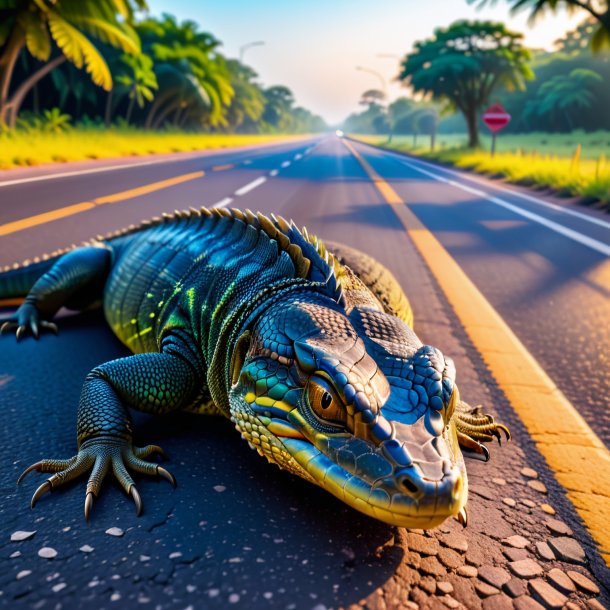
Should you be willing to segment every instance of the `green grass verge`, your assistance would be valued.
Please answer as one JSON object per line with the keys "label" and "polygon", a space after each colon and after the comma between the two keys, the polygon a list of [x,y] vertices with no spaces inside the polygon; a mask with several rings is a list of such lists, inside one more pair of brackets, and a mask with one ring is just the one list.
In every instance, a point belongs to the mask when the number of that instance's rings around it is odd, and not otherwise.
{"label": "green grass verge", "polygon": [[75,128],[63,133],[48,133],[36,131],[15,131],[0,133],[0,169],[6,169],[22,166],[29,166],[57,162],[64,162],[166,153],[191,151],[251,145],[280,141],[301,136],[279,135],[241,135],[205,134],[170,132],[148,132],[139,130],[119,129]]}
{"label": "green grass verge", "polygon": [[[412,148],[412,138],[395,138],[389,145],[386,137],[374,136],[356,136],[357,138],[372,144],[417,155],[481,173],[504,177],[511,182],[542,188],[551,188],[560,195],[582,197],[588,202],[599,201],[606,209],[610,209],[610,162],[604,155],[610,148],[610,132],[598,132],[594,134],[587,134],[588,140],[580,139],[573,134],[529,134],[525,136],[511,136],[515,145],[519,142],[520,146],[508,153],[501,146],[493,159],[487,150],[472,150],[464,148],[445,148],[431,152],[427,137],[424,147]],[[554,144],[554,154],[540,152],[536,147],[536,142],[540,139]],[[567,146],[568,141],[577,143],[571,151]],[[438,136],[437,141],[442,141],[444,136]],[[599,148],[593,143],[600,143]]]}

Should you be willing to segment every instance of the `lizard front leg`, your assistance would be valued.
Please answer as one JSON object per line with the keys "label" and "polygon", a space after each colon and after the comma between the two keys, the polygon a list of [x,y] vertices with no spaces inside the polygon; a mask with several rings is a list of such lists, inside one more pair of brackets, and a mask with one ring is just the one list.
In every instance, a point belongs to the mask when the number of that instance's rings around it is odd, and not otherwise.
{"label": "lizard front leg", "polygon": [[81,309],[100,297],[103,286],[111,266],[111,251],[101,244],[97,246],[78,248],[64,255],[43,275],[35,283],[22,304],[12,316],[0,320],[0,333],[14,329],[18,340],[29,332],[37,339],[41,329],[57,333],[57,326],[50,321],[60,307],[67,306],[76,309]]}
{"label": "lizard front leg", "polygon": [[110,469],[125,491],[133,498],[139,515],[142,507],[140,496],[127,469],[144,474],[162,476],[175,485],[175,480],[167,470],[145,459],[154,453],[163,453],[159,447],[152,445],[141,448],[133,447],[132,424],[127,405],[149,413],[162,414],[181,409],[188,405],[197,394],[197,375],[195,369],[180,355],[173,353],[146,353],[123,358],[106,363],[94,369],[85,380],[78,409],[77,426],[78,453],[68,460],[42,460],[29,467],[21,476],[18,482],[29,472],[34,471],[55,473],[35,491],[32,500],[32,508],[44,493],[51,491],[85,473],[90,472],[85,501],[85,518],[89,517],[94,498],[99,495],[103,481]]}

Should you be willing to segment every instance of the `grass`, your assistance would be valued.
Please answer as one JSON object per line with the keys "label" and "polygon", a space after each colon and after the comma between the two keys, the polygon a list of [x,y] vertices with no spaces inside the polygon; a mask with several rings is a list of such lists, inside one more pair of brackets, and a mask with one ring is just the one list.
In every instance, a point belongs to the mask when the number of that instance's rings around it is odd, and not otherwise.
{"label": "grass", "polygon": [[42,131],[15,131],[0,133],[0,169],[37,165],[46,163],[78,161],[84,160],[201,150],[260,144],[292,138],[300,136],[272,135],[242,135],[206,134],[171,132],[150,132],[125,128],[115,129],[85,128],[74,128],[62,133],[49,133]]}
{"label": "grass", "polygon": [[[429,151],[429,138],[420,136],[417,148],[413,148],[412,137],[395,137],[390,145],[386,137],[377,136],[358,136],[358,138],[373,144],[415,154],[427,158],[482,173],[504,177],[511,182],[542,188],[551,188],[560,195],[582,197],[587,202],[599,201],[603,207],[610,209],[610,160],[605,158],[610,148],[610,132],[597,132],[586,134],[582,131],[569,134],[546,134],[542,133],[499,136],[496,155],[492,158],[486,149],[473,150],[465,148],[466,136],[458,135],[438,135],[437,140],[438,149],[434,152]],[[489,146],[490,138],[483,137],[483,147]]]}

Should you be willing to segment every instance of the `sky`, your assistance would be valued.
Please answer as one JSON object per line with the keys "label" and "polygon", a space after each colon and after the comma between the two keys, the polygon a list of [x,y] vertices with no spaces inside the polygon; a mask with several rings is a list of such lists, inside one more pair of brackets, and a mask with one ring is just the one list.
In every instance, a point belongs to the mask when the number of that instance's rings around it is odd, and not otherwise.
{"label": "sky", "polygon": [[[552,49],[553,42],[582,19],[584,14],[569,16],[563,12],[543,18],[532,27],[527,22],[527,12],[512,16],[505,1],[479,9],[463,0],[261,0],[147,0],[153,16],[169,11],[180,19],[191,19],[224,43],[220,51],[228,57],[239,57],[241,46],[253,41],[264,41],[264,45],[244,50],[244,61],[258,73],[260,82],[266,86],[280,84],[288,86],[294,92],[297,103],[320,115],[330,124],[339,124],[350,113],[359,110],[358,101],[362,92],[372,88],[381,88],[381,78],[385,81],[390,100],[405,94],[405,90],[393,80],[398,72],[399,59],[411,50],[414,42],[430,37],[436,27],[445,27],[457,19],[474,19],[504,21],[512,29],[523,33],[525,44],[530,47]],[[375,71],[380,75],[356,70],[357,66]]]}

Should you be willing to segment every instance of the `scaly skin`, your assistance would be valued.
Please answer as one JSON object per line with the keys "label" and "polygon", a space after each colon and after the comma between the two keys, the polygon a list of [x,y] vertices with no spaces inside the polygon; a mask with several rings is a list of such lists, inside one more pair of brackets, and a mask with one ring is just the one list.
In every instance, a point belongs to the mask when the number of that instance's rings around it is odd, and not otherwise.
{"label": "scaly skin", "polygon": [[34,493],[32,506],[44,493],[89,472],[85,504],[86,518],[110,469],[141,512],[142,501],[128,470],[174,479],[165,469],[145,460],[160,447],[133,447],[131,419],[126,405],[152,414],[184,410],[228,416],[251,446],[273,463],[320,486],[359,511],[390,524],[431,529],[452,515],[466,522],[467,478],[459,442],[476,455],[489,456],[481,442],[508,431],[488,416],[460,401],[453,363],[434,347],[422,345],[413,330],[409,303],[389,271],[365,255],[341,245],[332,245],[336,257],[320,242],[283,220],[245,212],[201,209],[167,216],[105,237],[51,259],[8,270],[0,276],[0,298],[27,294],[23,305],[2,325],[2,331],[14,328],[18,337],[55,329],[50,319],[62,305],[80,309],[101,298],[109,325],[134,355],[97,366],[85,379],[77,417],[77,455],[65,460],[42,460],[25,470],[53,473]]}

